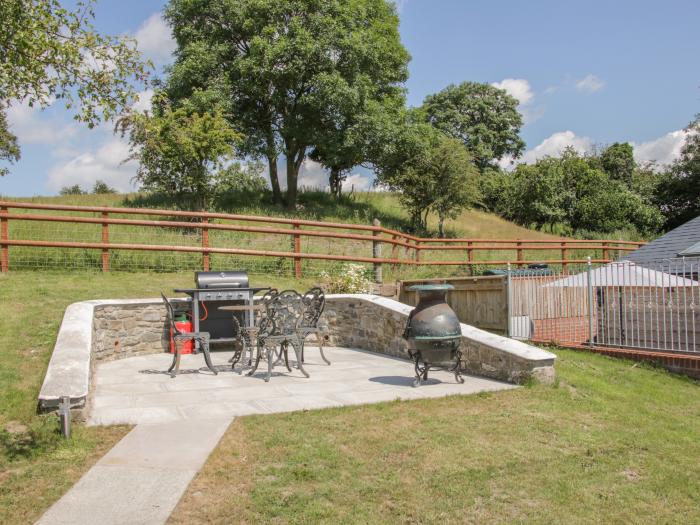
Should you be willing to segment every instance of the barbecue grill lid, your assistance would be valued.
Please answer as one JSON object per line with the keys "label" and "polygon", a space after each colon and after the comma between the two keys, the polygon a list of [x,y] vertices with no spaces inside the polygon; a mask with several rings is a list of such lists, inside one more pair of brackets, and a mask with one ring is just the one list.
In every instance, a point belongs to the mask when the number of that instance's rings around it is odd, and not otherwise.
{"label": "barbecue grill lid", "polygon": [[247,272],[238,270],[232,271],[223,271],[195,272],[195,286],[200,289],[215,288],[249,288],[249,280]]}

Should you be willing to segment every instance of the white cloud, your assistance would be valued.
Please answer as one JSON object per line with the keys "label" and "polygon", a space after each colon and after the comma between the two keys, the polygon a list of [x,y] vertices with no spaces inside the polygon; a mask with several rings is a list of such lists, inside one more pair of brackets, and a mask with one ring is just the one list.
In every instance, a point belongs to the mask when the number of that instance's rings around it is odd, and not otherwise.
{"label": "white cloud", "polygon": [[604,87],[605,82],[595,75],[593,74],[588,74],[588,75],[576,82],[575,85],[576,89],[582,92],[589,93],[593,93],[598,91]]}
{"label": "white cloud", "polygon": [[328,172],[318,163],[309,159],[305,159],[300,168],[298,182],[299,187],[307,187],[312,188],[325,189],[329,187],[328,180]]}
{"label": "white cloud", "polygon": [[506,91],[510,95],[517,99],[521,105],[527,105],[533,100],[534,94],[528,81],[524,79],[519,79],[507,78],[499,82],[492,83],[493,86]]}
{"label": "white cloud", "polygon": [[350,191],[353,187],[355,191],[369,191],[374,190],[381,191],[382,187],[377,187],[373,186],[374,180],[369,174],[353,173],[347,177],[343,184],[344,191]]}
{"label": "white cloud", "polygon": [[548,156],[559,157],[566,147],[571,147],[579,153],[582,154],[593,149],[594,142],[589,137],[579,137],[573,132],[568,130],[554,133],[535,147],[527,151],[518,159],[514,163],[511,157],[502,158],[499,164],[503,169],[510,169],[516,164],[522,163],[531,164],[544,157]]}
{"label": "white cloud", "polygon": [[20,146],[27,144],[53,144],[75,135],[78,130],[73,123],[65,123],[46,115],[37,105],[31,107],[26,103],[17,102],[6,109],[11,132],[17,136]]}
{"label": "white cloud", "polygon": [[139,28],[135,33],[134,37],[138,43],[139,50],[147,57],[157,64],[161,64],[165,62],[169,62],[176,47],[170,27],[166,24],[162,17],[162,13],[158,12],[152,14]]}
{"label": "white cloud", "polygon": [[57,191],[64,186],[79,185],[84,189],[90,190],[96,180],[101,180],[120,191],[124,192],[133,191],[135,188],[131,181],[136,171],[136,162],[121,163],[129,156],[129,145],[117,137],[111,137],[96,149],[82,153],[56,166],[49,171],[48,184],[49,189]]}
{"label": "white cloud", "polygon": [[151,109],[151,101],[154,94],[154,90],[150,88],[140,92],[139,91],[137,101],[133,105],[133,110],[137,112],[143,112],[147,111]]}
{"label": "white cloud", "polygon": [[530,83],[525,79],[507,78],[499,82],[495,82],[490,85],[504,90],[510,95],[519,101],[519,110],[522,115],[525,124],[531,123],[539,119],[544,113],[544,106],[533,107],[532,103],[534,102],[535,94],[532,89]]}
{"label": "white cloud", "polygon": [[688,133],[683,130],[678,130],[666,134],[654,140],[643,142],[638,144],[632,143],[634,150],[634,157],[637,162],[647,162],[654,161],[660,164],[670,164],[680,156],[680,153]]}

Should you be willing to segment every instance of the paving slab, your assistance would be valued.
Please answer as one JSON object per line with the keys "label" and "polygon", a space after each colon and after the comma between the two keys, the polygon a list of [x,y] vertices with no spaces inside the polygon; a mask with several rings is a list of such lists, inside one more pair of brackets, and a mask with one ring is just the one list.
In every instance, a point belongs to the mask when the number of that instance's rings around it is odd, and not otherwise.
{"label": "paving slab", "polygon": [[416,399],[508,389],[515,385],[488,379],[465,376],[465,384],[457,384],[452,374],[442,371],[430,372],[430,382],[417,388],[413,387],[413,364],[406,360],[361,350],[329,347],[324,351],[332,364],[328,366],[322,362],[315,347],[308,350],[305,366],[311,377],[306,379],[294,365],[289,373],[283,365],[276,366],[269,382],[264,382],[266,364],[262,364],[254,376],[247,376],[248,368],[231,370],[227,362],[232,352],[213,352],[212,358],[220,373],[215,376],[205,367],[201,355],[184,355],[180,367],[186,372],[173,378],[165,373],[172,359],[168,354],[147,355],[99,364],[96,368],[91,410],[88,417],[88,425],[163,423],[202,417],[230,418],[249,414],[283,412],[401,399]]}

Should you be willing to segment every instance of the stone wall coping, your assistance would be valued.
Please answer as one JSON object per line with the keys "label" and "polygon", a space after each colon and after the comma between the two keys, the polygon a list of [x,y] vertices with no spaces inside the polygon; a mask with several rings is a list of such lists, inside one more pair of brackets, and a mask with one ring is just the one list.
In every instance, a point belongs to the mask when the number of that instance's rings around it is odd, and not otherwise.
{"label": "stone wall coping", "polygon": [[57,407],[62,397],[69,397],[73,406],[81,406],[85,404],[88,395],[93,332],[92,323],[95,305],[95,301],[87,301],[70,304],[66,310],[58,334],[55,346],[49,362],[39,396],[39,403],[42,408]]}
{"label": "stone wall coping", "polygon": [[[93,343],[93,322],[95,307],[157,304],[162,302],[162,298],[150,298],[148,299],[116,299],[92,300],[73,303],[67,307],[58,333],[57,338],[38,398],[41,409],[55,408],[63,397],[69,397],[73,407],[83,407],[88,397],[91,368],[91,358]],[[175,301],[186,300],[177,297]]]}
{"label": "stone wall coping", "polygon": [[[462,336],[489,347],[494,348],[528,361],[541,361],[550,363],[557,358],[555,354],[525,343],[486,331],[467,324],[461,323]],[[408,315],[413,307],[389,298],[368,294],[334,294],[326,295],[327,299],[354,299],[373,303],[398,313]]]}

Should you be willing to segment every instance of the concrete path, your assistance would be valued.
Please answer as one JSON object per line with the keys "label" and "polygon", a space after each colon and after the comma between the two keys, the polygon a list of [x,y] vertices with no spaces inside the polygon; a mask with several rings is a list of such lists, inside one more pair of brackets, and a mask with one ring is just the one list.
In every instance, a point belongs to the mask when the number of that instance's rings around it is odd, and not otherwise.
{"label": "concrete path", "polygon": [[189,484],[217,444],[230,423],[232,418],[192,419],[154,425],[138,425],[81,478],[66,494],[47,511],[37,523],[41,525],[151,525],[165,523]]}
{"label": "concrete path", "polygon": [[200,469],[234,417],[249,414],[282,412],[403,399],[429,398],[514,388],[513,385],[465,375],[465,384],[456,384],[453,375],[446,372],[431,372],[429,382],[417,388],[412,387],[413,365],[408,361],[365,351],[341,348],[329,348],[324,352],[333,365],[325,366],[315,348],[309,347],[305,367],[312,377],[306,379],[296,368],[290,373],[282,366],[277,366],[269,383],[265,383],[263,365],[253,378],[231,371],[227,362],[231,352],[216,352],[211,356],[221,372],[216,376],[204,367],[202,355],[183,356],[180,375],[174,378],[164,373],[172,358],[164,354],[140,356],[98,365],[94,374],[92,408],[88,421],[89,425],[137,424],[135,428],[91,469],[39,520],[39,524],[157,525],[165,522],[196,473]]}

